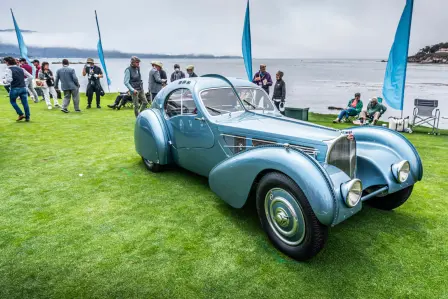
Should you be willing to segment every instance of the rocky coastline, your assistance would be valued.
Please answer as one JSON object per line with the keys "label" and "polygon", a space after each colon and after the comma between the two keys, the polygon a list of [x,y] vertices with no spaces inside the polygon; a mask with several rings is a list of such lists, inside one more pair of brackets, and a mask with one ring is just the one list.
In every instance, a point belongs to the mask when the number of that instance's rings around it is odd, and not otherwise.
{"label": "rocky coastline", "polygon": [[423,47],[418,53],[413,56],[408,57],[408,63],[429,64],[448,64],[448,42],[444,43],[440,43],[435,45]]}

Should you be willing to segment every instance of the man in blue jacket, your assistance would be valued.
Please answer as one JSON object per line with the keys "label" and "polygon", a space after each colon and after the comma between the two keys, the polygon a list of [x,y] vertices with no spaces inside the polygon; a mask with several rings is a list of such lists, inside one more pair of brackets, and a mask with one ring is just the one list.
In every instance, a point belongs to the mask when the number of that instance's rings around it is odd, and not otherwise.
{"label": "man in blue jacket", "polygon": [[[4,60],[8,67],[5,72],[5,76],[4,83],[10,85],[10,90],[9,94],[10,98],[10,102],[16,112],[19,116],[17,120],[18,121],[25,119],[27,122],[30,121],[30,112],[28,104],[28,95],[27,86],[25,82],[26,77],[29,81],[34,77],[25,70],[17,66],[16,60],[12,57],[5,57]],[[19,96],[20,98],[25,112],[24,114],[18,105],[17,106],[16,100]]]}
{"label": "man in blue jacket", "polygon": [[263,88],[269,96],[269,89],[273,84],[271,76],[266,70],[266,65],[262,64],[261,66],[260,64],[260,71],[256,73],[254,77],[252,82]]}

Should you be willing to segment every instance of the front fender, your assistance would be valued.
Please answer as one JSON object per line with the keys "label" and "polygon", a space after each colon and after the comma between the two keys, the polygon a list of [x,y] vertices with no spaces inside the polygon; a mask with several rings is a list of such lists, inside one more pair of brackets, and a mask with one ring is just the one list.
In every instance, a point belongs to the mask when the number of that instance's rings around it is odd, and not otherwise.
{"label": "front fender", "polygon": [[[255,180],[259,174],[268,170],[276,171],[284,173],[297,183],[304,193],[308,200],[316,216],[322,224],[327,225],[336,224],[349,216],[338,217],[340,197],[334,186],[339,190],[340,184],[333,184],[332,180],[326,170],[314,159],[299,150],[272,145],[256,147],[231,157],[217,165],[210,173],[209,178],[210,188],[221,198],[233,207],[240,208],[245,204]],[[344,182],[351,179],[344,174],[339,176]],[[361,209],[361,203],[360,205],[348,213],[353,214]]]}
{"label": "front fender", "polygon": [[[387,128],[370,126],[356,127],[351,129],[356,139],[358,160],[357,171],[357,176],[362,180],[364,188],[376,185],[388,185],[389,189],[388,193],[393,193],[412,185],[421,180],[423,176],[423,167],[420,156],[415,148],[410,141],[400,134]],[[391,171],[391,166],[396,163],[403,160],[409,161],[411,169],[410,175],[407,181],[402,184],[396,182]]]}
{"label": "front fender", "polygon": [[162,116],[159,110],[153,109],[148,109],[141,112],[136,121],[134,135],[135,147],[138,154],[144,158],[162,165],[168,164],[170,161],[170,156],[168,140],[168,133]]}

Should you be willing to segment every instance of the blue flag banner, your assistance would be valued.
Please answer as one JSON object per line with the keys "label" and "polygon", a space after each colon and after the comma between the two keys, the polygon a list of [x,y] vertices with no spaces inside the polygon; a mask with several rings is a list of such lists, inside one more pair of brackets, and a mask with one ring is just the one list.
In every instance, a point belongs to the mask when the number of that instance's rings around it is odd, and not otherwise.
{"label": "blue flag banner", "polygon": [[406,78],[407,64],[412,19],[413,9],[413,0],[407,0],[406,5],[402,14],[396,33],[394,42],[391,49],[386,69],[383,90],[383,95],[388,105],[392,108],[398,110],[403,110],[404,95]]}
{"label": "blue flag banner", "polygon": [[96,11],[95,10],[95,15],[97,26],[99,39],[97,45],[97,49],[99,58],[104,71],[105,76],[106,75],[108,87],[109,86],[111,85],[111,81],[109,77],[105,61],[103,49],[102,44],[101,36],[98,19]]}
{"label": "blue flag banner", "polygon": [[243,34],[242,39],[242,52],[245,66],[247,74],[249,81],[252,81],[253,78],[252,61],[251,36],[250,23],[250,7],[249,0],[248,0],[247,5],[245,17]]}
{"label": "blue flag banner", "polygon": [[11,12],[15,30],[18,42],[19,52],[20,50],[20,55],[23,59],[24,57],[28,63],[32,68],[33,72],[33,77],[35,77],[36,68],[34,66],[31,62],[28,57],[28,51],[26,45],[24,41],[23,36],[19,27],[17,23],[14,15],[12,10],[11,8]]}

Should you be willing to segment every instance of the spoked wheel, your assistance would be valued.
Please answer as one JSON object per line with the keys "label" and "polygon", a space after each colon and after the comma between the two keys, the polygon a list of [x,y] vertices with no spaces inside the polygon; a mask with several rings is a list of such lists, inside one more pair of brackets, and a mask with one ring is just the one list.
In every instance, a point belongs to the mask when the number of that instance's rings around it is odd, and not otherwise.
{"label": "spoked wheel", "polygon": [[324,246],[327,239],[328,232],[328,228],[320,223],[316,217],[307,199],[297,184],[284,174],[275,172],[265,175],[260,182],[257,191],[257,210],[262,226],[272,243],[281,251],[287,255],[297,260],[302,261],[306,260],[314,256],[321,251]]}
{"label": "spoked wheel", "polygon": [[142,157],[142,159],[147,169],[151,171],[152,172],[157,173],[162,171],[162,166],[159,164],[152,161],[146,159]]}

